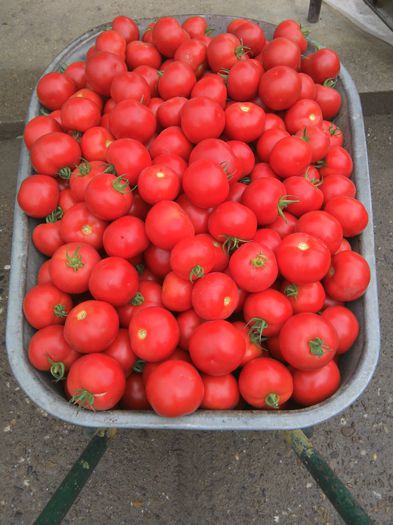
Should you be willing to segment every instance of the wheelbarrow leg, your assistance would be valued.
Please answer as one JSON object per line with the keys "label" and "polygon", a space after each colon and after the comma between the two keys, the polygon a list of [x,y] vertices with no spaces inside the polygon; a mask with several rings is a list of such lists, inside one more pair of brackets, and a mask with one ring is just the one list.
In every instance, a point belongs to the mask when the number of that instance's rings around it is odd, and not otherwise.
{"label": "wheelbarrow leg", "polygon": [[372,525],[372,521],[352,495],[346,486],[337,477],[324,459],[320,455],[301,429],[285,432],[285,438],[325,494],[347,525]]}
{"label": "wheelbarrow leg", "polygon": [[90,477],[106,450],[110,439],[115,433],[103,430],[98,430],[94,435],[80,456],[53,495],[33,525],[56,525],[60,524],[67,513],[72,506],[80,492]]}
{"label": "wheelbarrow leg", "polygon": [[321,8],[322,0],[310,0],[309,7],[308,16],[307,18],[308,22],[312,23],[316,23],[319,21]]}

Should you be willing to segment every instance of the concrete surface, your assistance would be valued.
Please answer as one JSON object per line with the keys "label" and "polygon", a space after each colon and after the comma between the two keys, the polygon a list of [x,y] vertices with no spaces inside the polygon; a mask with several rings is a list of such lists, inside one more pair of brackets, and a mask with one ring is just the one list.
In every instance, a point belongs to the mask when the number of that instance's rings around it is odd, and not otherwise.
{"label": "concrete surface", "polygon": [[[286,446],[281,433],[198,433],[155,431],[120,431],[72,509],[64,520],[66,525],[125,525],[131,523],[147,525],[250,525],[254,523],[290,525],[338,525],[342,523],[332,507],[291,450]],[[312,440],[378,525],[391,525],[393,512],[393,464],[392,443],[393,421],[393,395],[391,380],[393,372],[392,279],[393,242],[392,236],[393,212],[391,204],[391,183],[393,115],[366,117],[367,133],[372,179],[382,331],[382,357],[375,378],[361,399],[340,416],[316,428]],[[0,523],[6,525],[31,525],[88,441],[85,431],[49,417],[31,403],[16,384],[9,369],[6,357],[4,351],[0,355],[0,462],[2,474],[0,478]],[[0,156],[3,168],[0,172],[0,228],[2,249],[0,253],[0,317],[1,344],[4,349],[4,329],[7,294],[11,230],[10,219],[12,213],[19,140],[0,141]]]}
{"label": "concrete surface", "polygon": [[[248,16],[276,23],[290,17],[297,19],[304,26],[308,25],[306,20],[309,0],[282,0],[276,3],[269,0],[244,0],[240,2],[233,0],[222,2],[211,0],[198,0],[191,5],[177,0],[138,0],[131,3],[126,0],[107,1],[97,0],[82,3],[78,0],[51,0],[36,0],[28,2],[24,0],[0,0],[0,48],[3,52],[0,67],[0,90],[2,97],[0,108],[0,124],[24,119],[25,111],[34,85],[42,72],[55,55],[70,41],[95,26],[109,21],[119,13],[135,17],[155,17],[170,13],[181,14],[191,12],[225,14],[241,17]],[[393,47],[363,32],[336,11],[324,4],[322,8],[320,23],[310,26],[312,38],[338,51],[343,61],[353,76],[359,91],[363,93],[390,91],[393,85]]]}

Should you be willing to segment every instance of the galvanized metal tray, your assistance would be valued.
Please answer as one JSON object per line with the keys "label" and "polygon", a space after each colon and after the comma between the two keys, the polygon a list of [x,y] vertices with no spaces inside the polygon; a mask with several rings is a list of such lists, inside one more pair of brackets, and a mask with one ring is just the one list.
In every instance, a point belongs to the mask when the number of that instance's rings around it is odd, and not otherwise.
{"label": "galvanized metal tray", "polygon": [[[359,338],[354,346],[340,361],[342,384],[337,393],[327,400],[315,406],[296,410],[264,411],[251,410],[235,411],[199,411],[189,416],[174,419],[158,417],[152,412],[125,411],[115,410],[100,412],[79,411],[67,402],[60,386],[53,383],[48,376],[32,368],[27,359],[27,347],[33,331],[22,315],[22,302],[26,291],[35,284],[36,273],[43,259],[31,243],[31,232],[36,222],[26,217],[17,205],[15,206],[6,341],[8,356],[14,375],[24,391],[37,405],[50,414],[70,423],[90,427],[142,428],[161,429],[210,430],[277,430],[302,428],[318,424],[338,414],[356,400],[367,386],[375,370],[378,360],[380,341],[376,271],[374,247],[373,221],[367,151],[361,105],[356,88],[347,70],[342,66],[337,86],[343,98],[343,105],[336,122],[345,133],[345,145],[353,156],[354,164],[353,179],[357,186],[359,198],[368,210],[370,219],[367,229],[353,242],[354,246],[368,261],[371,271],[371,283],[365,295],[351,306],[359,319],[361,328]],[[63,64],[67,64],[83,58],[99,33],[108,28],[107,24],[91,30],[70,43],[52,62],[43,74],[56,70]],[[33,172],[26,147],[22,144],[17,186]],[[232,17],[209,14],[206,18],[210,26],[223,33]],[[25,122],[39,114],[40,105],[34,90]],[[269,38],[273,35],[274,26],[257,20]],[[142,31],[153,19],[137,20]],[[181,22],[190,15],[177,16]]]}

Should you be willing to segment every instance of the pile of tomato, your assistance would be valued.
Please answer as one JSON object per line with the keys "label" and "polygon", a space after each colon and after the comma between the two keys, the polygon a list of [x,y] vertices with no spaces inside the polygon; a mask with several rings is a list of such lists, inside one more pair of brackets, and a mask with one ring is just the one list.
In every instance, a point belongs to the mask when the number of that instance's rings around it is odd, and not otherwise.
{"label": "pile of tomato", "polygon": [[116,407],[131,410],[153,409],[159,415],[172,417],[190,414],[199,408],[221,410],[238,408],[287,409],[317,404],[335,393],[340,384],[339,358],[352,347],[359,333],[358,319],[344,303],[356,300],[366,291],[370,277],[368,264],[347,241],[361,233],[369,221],[365,207],[355,198],[356,188],[351,179],[353,164],[341,130],[331,121],[339,112],[342,98],[334,86],[341,65],[337,54],[326,47],[305,55],[308,43],[298,23],[288,19],[278,25],[270,42],[258,24],[242,19],[231,21],[225,34],[212,35],[203,16],[190,17],[182,24],[167,16],[148,26],[142,36],[134,20],[120,15],[100,34],[84,59],[41,77],[36,90],[44,112],[26,124],[24,138],[35,173],[21,183],[17,202],[27,215],[40,220],[33,229],[32,240],[36,249],[48,258],[38,270],[37,283],[25,294],[24,317],[36,331],[30,341],[27,354],[33,367],[50,373],[64,385],[65,396],[83,409],[106,410]]}

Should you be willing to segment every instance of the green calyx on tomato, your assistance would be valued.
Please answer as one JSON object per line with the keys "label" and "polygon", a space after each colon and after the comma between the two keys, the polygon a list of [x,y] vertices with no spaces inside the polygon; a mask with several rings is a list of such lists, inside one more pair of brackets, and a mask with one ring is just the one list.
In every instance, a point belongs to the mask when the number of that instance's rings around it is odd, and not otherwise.
{"label": "green calyx on tomato", "polygon": [[269,393],[265,398],[265,404],[270,407],[276,409],[280,408],[279,407],[279,398],[278,394],[274,393]]}
{"label": "green calyx on tomato", "polygon": [[250,260],[250,264],[256,268],[260,268],[265,266],[267,261],[267,257],[260,252],[259,252],[257,256],[254,258]]}
{"label": "green calyx on tomato", "polygon": [[143,304],[145,299],[144,298],[143,294],[141,292],[137,292],[133,297],[130,302],[130,304],[134,306],[138,306]]}
{"label": "green calyx on tomato", "polygon": [[54,307],[53,312],[54,310],[54,315],[59,318],[62,318],[67,317],[68,313],[65,309],[63,304],[56,304]]}
{"label": "green calyx on tomato", "polygon": [[321,338],[317,337],[312,340],[311,339],[308,343],[310,349],[310,353],[318,357],[323,356],[327,351],[331,351],[332,349],[327,345],[324,342]]}
{"label": "green calyx on tomato", "polygon": [[114,181],[112,182],[112,186],[115,190],[116,191],[122,194],[131,193],[132,189],[130,187],[128,179],[126,179],[123,175],[119,175],[121,176],[116,177]]}
{"label": "green calyx on tomato", "polygon": [[247,46],[244,45],[242,39],[240,40],[241,44],[241,45],[236,47],[234,51],[237,58],[239,61],[243,56],[247,55],[251,48]]}
{"label": "green calyx on tomato", "polygon": [[55,378],[56,382],[62,380],[64,377],[65,371],[65,367],[64,363],[60,361],[56,362],[54,361],[48,356],[47,358],[50,365],[51,365],[50,369],[51,375]]}
{"label": "green calyx on tomato", "polygon": [[286,286],[284,290],[284,294],[288,297],[293,297],[297,298],[298,294],[298,287],[294,284],[290,284]]}
{"label": "green calyx on tomato", "polygon": [[229,172],[229,166],[228,162],[224,161],[220,162],[220,165],[226,174],[229,181],[230,181],[237,172],[237,170],[232,171],[234,172]]}
{"label": "green calyx on tomato", "polygon": [[191,271],[190,270],[189,278],[192,284],[195,280],[196,280],[204,276],[205,272],[204,273],[204,268],[200,265],[195,265],[197,266],[193,267]]}
{"label": "green calyx on tomato", "polygon": [[256,317],[250,319],[246,325],[246,326],[250,326],[249,332],[249,336],[252,343],[260,344],[262,340],[263,335],[263,331],[268,327],[268,323],[263,319]]}
{"label": "green calyx on tomato", "polygon": [[109,165],[104,171],[104,173],[115,174],[116,174],[116,173],[115,169],[113,165]]}
{"label": "green calyx on tomato", "polygon": [[135,267],[139,275],[142,275],[144,271],[145,267],[143,263],[140,263],[135,266],[137,267]]}
{"label": "green calyx on tomato", "polygon": [[95,411],[94,406],[94,394],[84,389],[78,389],[70,399],[69,402],[77,406],[78,410],[82,408],[93,409],[91,410]]}
{"label": "green calyx on tomato", "polygon": [[249,241],[230,236],[225,236],[225,240],[223,244],[224,249],[228,252],[226,253],[231,253],[237,249],[240,245],[248,242]]}
{"label": "green calyx on tomato", "polygon": [[46,216],[45,221],[47,223],[54,223],[62,219],[64,214],[63,209],[59,206],[49,214]]}
{"label": "green calyx on tomato", "polygon": [[82,256],[79,253],[79,249],[80,247],[78,246],[71,257],[67,249],[66,253],[66,257],[67,259],[66,266],[73,269],[75,271],[77,271],[85,266],[82,260]]}
{"label": "green calyx on tomato", "polygon": [[62,167],[58,172],[58,176],[63,179],[65,180],[69,180],[71,176],[71,168],[67,167]]}
{"label": "green calyx on tomato", "polygon": [[81,229],[82,233],[86,235],[90,235],[91,234],[93,230],[91,226],[88,224],[84,224]]}
{"label": "green calyx on tomato", "polygon": [[87,160],[83,160],[79,165],[78,167],[78,171],[76,175],[79,177],[80,176],[85,176],[89,174],[91,170],[91,166],[89,162]]}
{"label": "green calyx on tomato", "polygon": [[336,79],[330,78],[324,81],[322,85],[325,87],[334,88],[336,87],[336,83],[337,83]]}
{"label": "green calyx on tomato", "polygon": [[285,195],[279,199],[277,206],[278,212],[279,214],[285,222],[286,223],[288,222],[283,212],[283,208],[285,208],[289,205],[293,203],[298,203],[299,201],[300,200],[296,198],[296,196],[289,195]]}
{"label": "green calyx on tomato", "polygon": [[137,360],[134,365],[132,371],[138,373],[142,373],[146,362],[141,359],[137,359]]}

